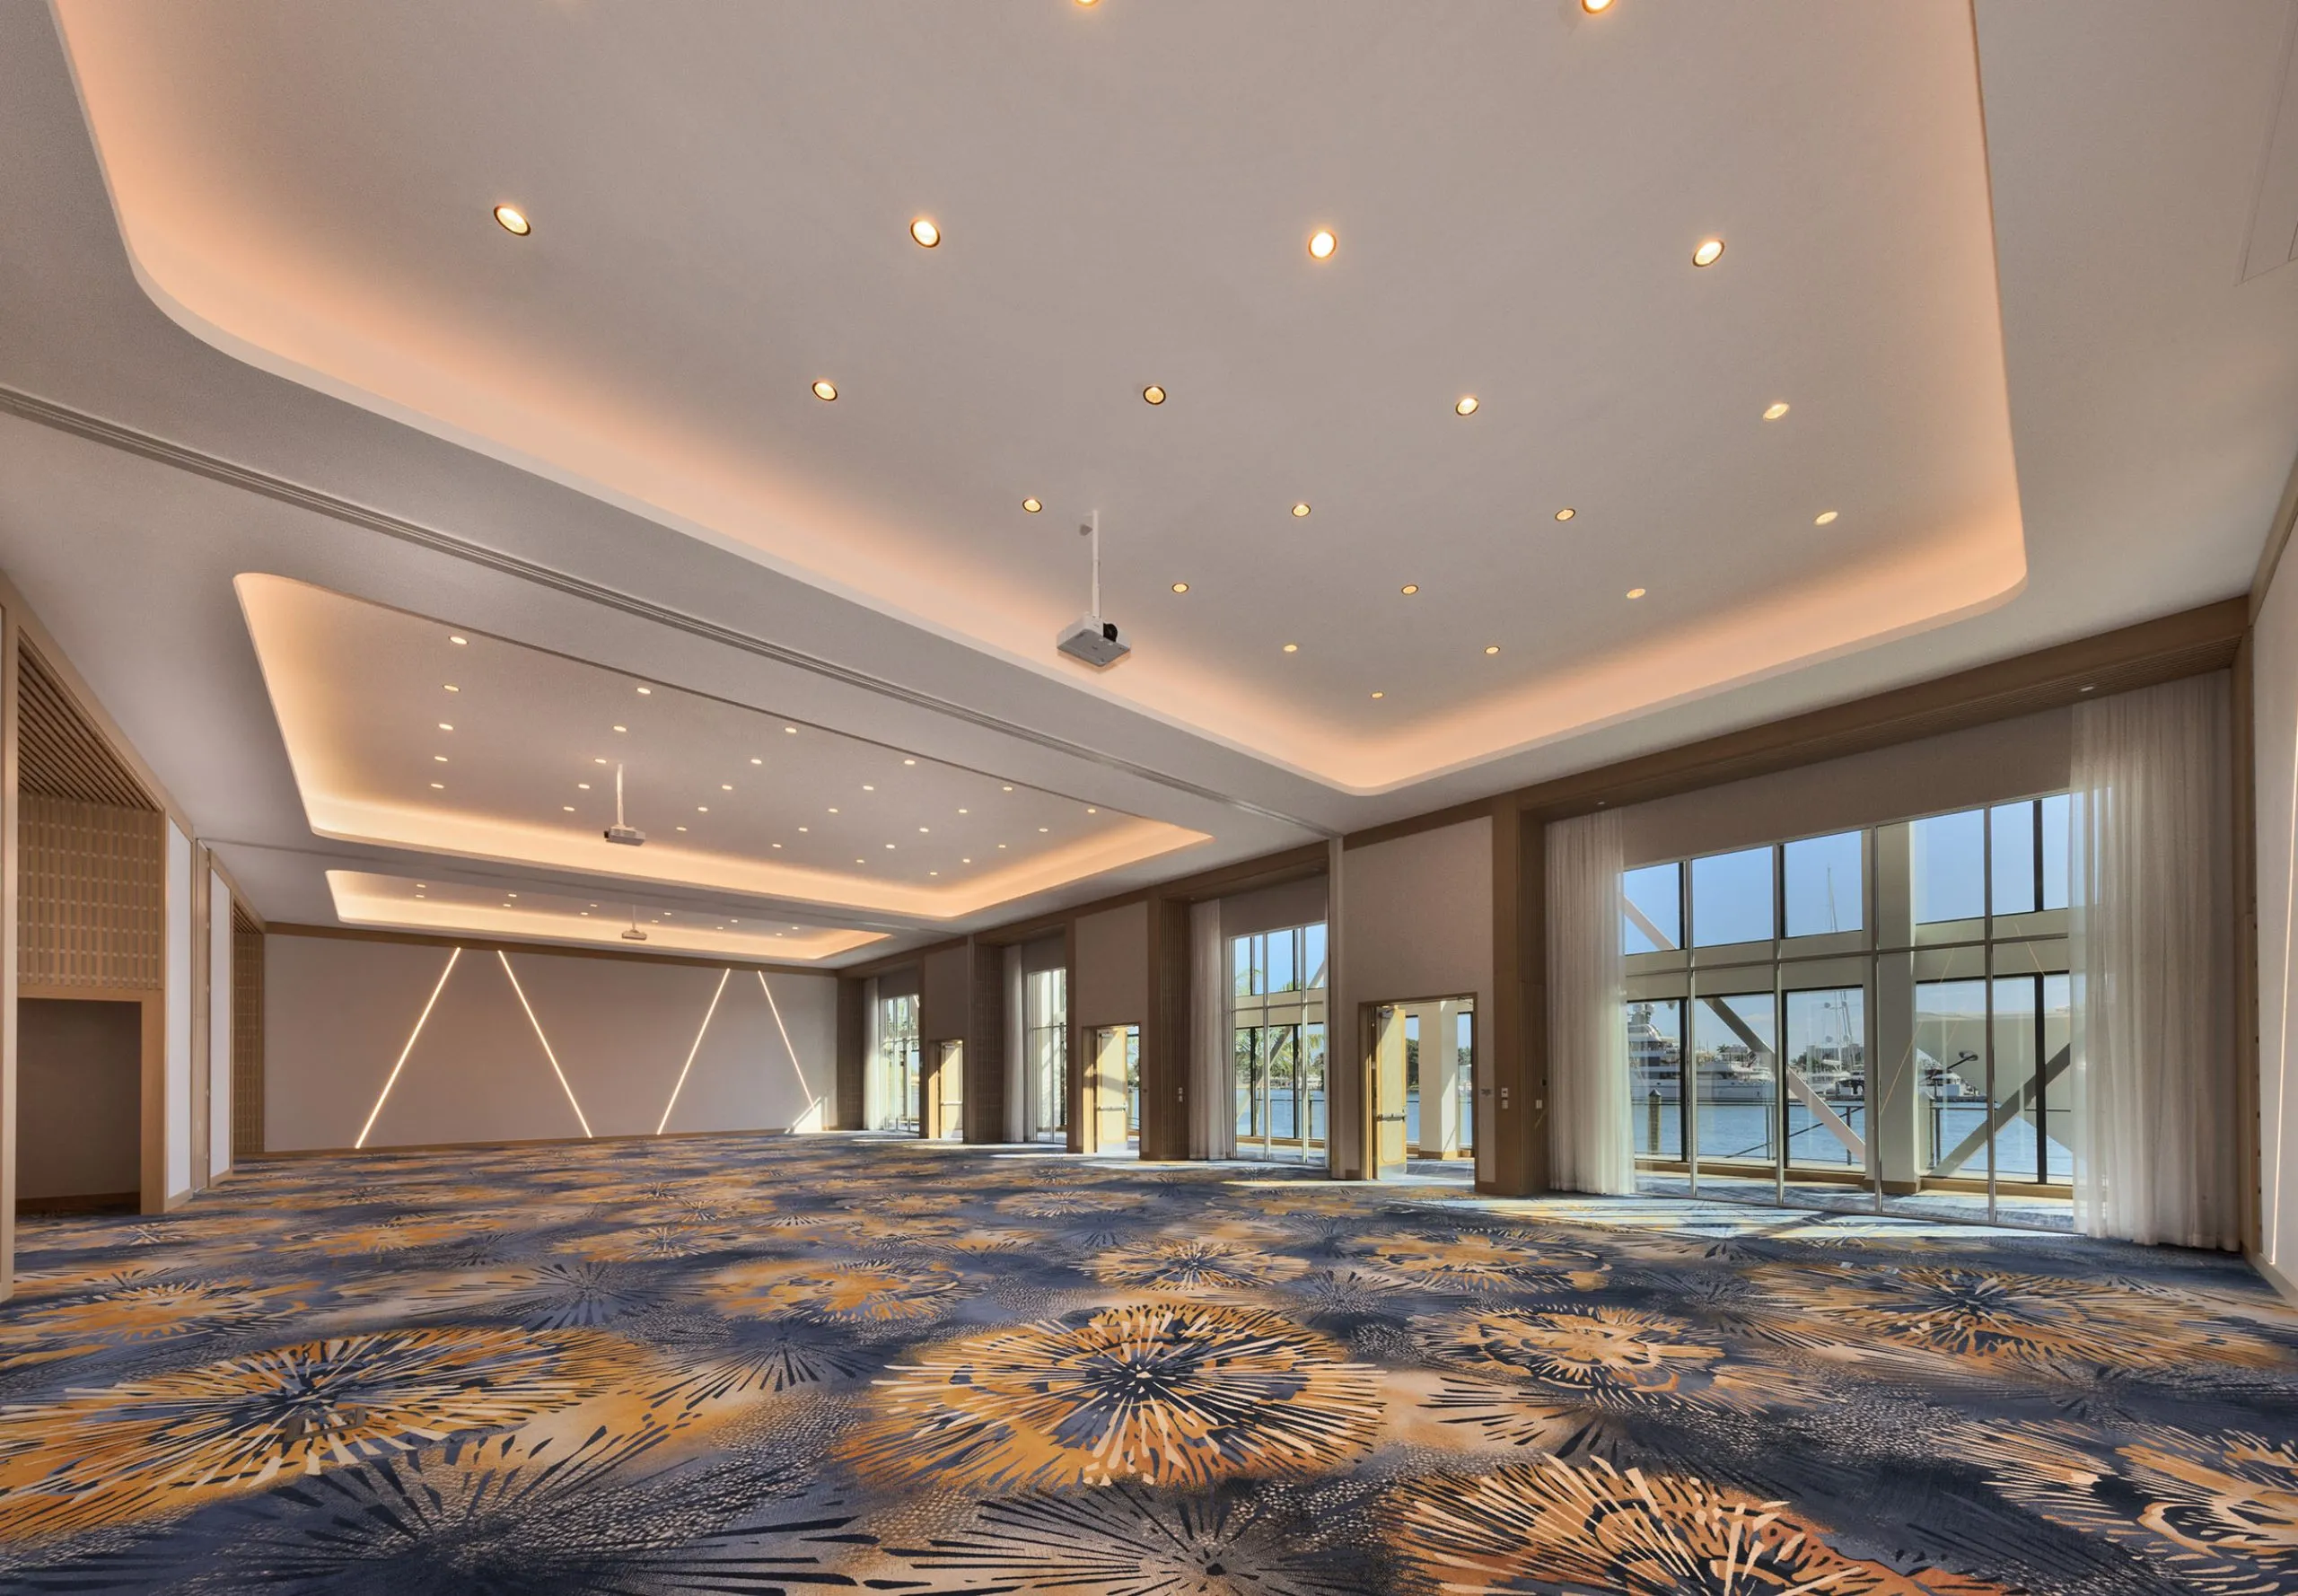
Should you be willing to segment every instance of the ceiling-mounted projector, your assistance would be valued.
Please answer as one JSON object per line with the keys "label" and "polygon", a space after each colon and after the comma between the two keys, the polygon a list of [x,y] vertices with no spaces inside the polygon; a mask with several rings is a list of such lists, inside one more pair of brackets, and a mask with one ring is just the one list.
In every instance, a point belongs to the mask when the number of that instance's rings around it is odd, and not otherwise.
{"label": "ceiling-mounted projector", "polygon": [[1131,653],[1116,623],[1104,620],[1100,614],[1098,513],[1096,509],[1088,522],[1079,525],[1079,534],[1090,539],[1092,569],[1089,612],[1057,636],[1057,648],[1061,652],[1097,668],[1105,668]]}
{"label": "ceiling-mounted projector", "polygon": [[[610,843],[636,846],[643,846],[646,839],[644,831],[625,823],[623,798],[623,767],[618,762],[616,767],[616,793],[617,816],[615,823],[603,832],[604,838]],[[635,934],[626,933],[626,940],[645,940],[643,933]]]}
{"label": "ceiling-mounted projector", "polygon": [[622,940],[644,943],[648,940],[648,933],[633,925],[620,934]]}

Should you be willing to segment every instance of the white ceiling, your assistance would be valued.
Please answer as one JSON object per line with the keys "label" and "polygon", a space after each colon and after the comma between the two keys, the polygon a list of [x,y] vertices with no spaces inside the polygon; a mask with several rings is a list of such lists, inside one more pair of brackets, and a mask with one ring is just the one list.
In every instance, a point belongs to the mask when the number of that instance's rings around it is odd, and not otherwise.
{"label": "white ceiling", "polygon": [[[71,60],[39,7],[0,8],[1,384],[463,540],[428,545],[26,421],[0,416],[0,562],[267,914],[333,919],[327,866],[583,893],[593,878],[562,860],[442,857],[419,841],[315,837],[231,584],[267,572],[1209,837],[1205,844],[943,922],[961,928],[1416,811],[2225,596],[2246,587],[2298,439],[2298,267],[2238,276],[2290,33],[2288,0],[2082,1],[1866,7],[1624,0],[1598,21],[1568,5],[1289,10],[1040,3],[941,13],[869,7],[342,9],[66,4]],[[1098,505],[1109,532],[1110,602],[1138,652],[1103,678],[1052,657],[1051,631],[1083,608],[1077,515]],[[800,921],[924,936],[930,918],[847,902]],[[500,197],[528,205],[538,232],[513,241],[485,216]],[[688,881],[662,900],[740,914],[741,896]],[[120,207],[110,207],[70,68],[76,65]],[[930,254],[901,232],[923,210],[947,232]],[[1685,253],[1711,230],[1731,248],[1705,273]],[[1299,247],[1315,224],[1342,236],[1322,267]]]}

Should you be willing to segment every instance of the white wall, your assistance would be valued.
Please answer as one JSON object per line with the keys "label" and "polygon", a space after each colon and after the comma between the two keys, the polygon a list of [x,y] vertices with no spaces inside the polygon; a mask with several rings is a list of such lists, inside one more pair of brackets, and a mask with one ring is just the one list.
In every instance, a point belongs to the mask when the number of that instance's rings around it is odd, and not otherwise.
{"label": "white wall", "polygon": [[2298,889],[2298,860],[2294,860],[2294,840],[2298,840],[2298,571],[2286,568],[2271,587],[2253,628],[2254,747],[2257,860],[2260,1261],[2275,1273],[2286,1292],[2298,1266],[2298,1093],[2292,1090],[2298,1082],[2298,951],[2293,946],[2294,889]]}
{"label": "white wall", "polygon": [[[1494,1179],[1492,1138],[1481,1129],[1494,1124],[1490,1030],[1493,1001],[1493,844],[1490,818],[1480,818],[1344,852],[1341,901],[1345,1001],[1352,1005],[1472,994],[1476,1001],[1477,1174],[1479,1179]],[[1336,1039],[1351,1033],[1354,1018],[1335,1013],[1330,1021]],[[1346,1055],[1337,1045],[1331,1055],[1337,1060]]]}
{"label": "white wall", "polygon": [[[352,1147],[373,1111],[367,1147],[581,1136],[584,1119],[595,1136],[820,1127],[834,1085],[836,978],[697,966],[520,950],[504,957],[490,950],[464,950],[443,987],[452,950],[446,946],[273,933],[266,938],[266,1108],[268,1148],[277,1151]],[[406,1057],[386,1099],[383,1090],[403,1052]]]}
{"label": "white wall", "polygon": [[220,873],[211,872],[209,903],[209,1083],[210,1179],[219,1178],[231,1168],[232,1142],[233,1025],[232,908],[229,887]]}
{"label": "white wall", "polygon": [[190,841],[171,820],[165,833],[163,961],[164,1001],[163,1104],[164,1192],[171,1202],[189,1191],[192,1175],[192,1046],[193,863]]}

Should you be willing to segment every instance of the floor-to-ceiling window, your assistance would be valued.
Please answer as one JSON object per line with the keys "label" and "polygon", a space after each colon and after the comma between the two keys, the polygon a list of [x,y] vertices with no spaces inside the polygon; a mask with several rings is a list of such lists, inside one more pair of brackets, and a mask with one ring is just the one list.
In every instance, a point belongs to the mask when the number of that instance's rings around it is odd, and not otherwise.
{"label": "floor-to-ceiling window", "polygon": [[1237,1149],[1241,1156],[1322,1162],[1327,1129],[1327,927],[1320,922],[1231,938],[1229,950]]}
{"label": "floor-to-ceiling window", "polygon": [[1026,976],[1023,998],[1026,1037],[1024,1060],[1028,1131],[1033,1140],[1066,1142],[1068,1131],[1068,1023],[1066,969],[1055,968],[1033,972]]}
{"label": "floor-to-ceiling window", "polygon": [[2071,1009],[2066,941],[2068,799],[2059,794],[1637,867],[1622,877],[1620,930],[1629,970],[1626,1017],[1632,1116],[1641,1186],[1654,1192],[2067,1227],[2071,1167],[2067,1065]]}
{"label": "floor-to-ceiling window", "polygon": [[917,1133],[921,1128],[921,1061],[918,1031],[918,998],[912,994],[879,999],[877,1068],[881,1074],[881,1090],[877,1095],[881,1109],[874,1128]]}

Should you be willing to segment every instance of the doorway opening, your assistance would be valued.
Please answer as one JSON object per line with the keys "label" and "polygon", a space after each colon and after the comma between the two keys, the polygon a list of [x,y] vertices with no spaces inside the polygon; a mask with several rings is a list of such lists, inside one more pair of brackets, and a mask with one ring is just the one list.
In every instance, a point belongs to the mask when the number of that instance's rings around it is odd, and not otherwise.
{"label": "doorway opening", "polygon": [[963,1140],[963,1041],[943,1040],[934,1045],[934,1058],[924,1092],[925,1117],[921,1134],[930,1139]]}
{"label": "doorway opening", "polygon": [[136,1212],[141,1205],[144,1004],[140,1002],[25,997],[18,1003],[17,1206],[19,1212]]}
{"label": "doorway opening", "polygon": [[1317,922],[1230,938],[1232,1076],[1233,1083],[1235,1153],[1239,1157],[1322,1164],[1327,1161],[1328,1098],[1327,925]]}
{"label": "doorway opening", "polygon": [[1140,1131],[1140,1027],[1130,1024],[1097,1027],[1092,1035],[1084,1086],[1087,1107],[1084,1121],[1092,1132],[1085,1151],[1109,1154],[1137,1152]]}
{"label": "doorway opening", "polygon": [[1026,1133],[1031,1141],[1067,1144],[1069,1124],[1069,1076],[1066,969],[1057,967],[1028,974],[1023,996],[1025,1040],[1023,1073]]}
{"label": "doorway opening", "polygon": [[1371,1162],[1375,1177],[1474,1181],[1477,1126],[1475,1001],[1471,995],[1368,1004],[1369,1024]]}

